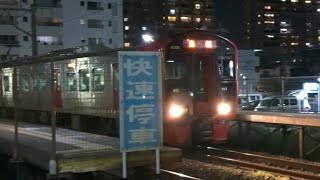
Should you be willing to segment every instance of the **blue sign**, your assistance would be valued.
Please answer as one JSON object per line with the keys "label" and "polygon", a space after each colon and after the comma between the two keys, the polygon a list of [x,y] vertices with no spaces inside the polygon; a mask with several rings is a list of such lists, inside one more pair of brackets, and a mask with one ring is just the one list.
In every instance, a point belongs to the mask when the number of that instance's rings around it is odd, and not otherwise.
{"label": "blue sign", "polygon": [[119,84],[120,106],[120,147],[121,151],[131,151],[155,149],[162,147],[162,77],[160,53],[159,52],[127,51],[119,52]]}

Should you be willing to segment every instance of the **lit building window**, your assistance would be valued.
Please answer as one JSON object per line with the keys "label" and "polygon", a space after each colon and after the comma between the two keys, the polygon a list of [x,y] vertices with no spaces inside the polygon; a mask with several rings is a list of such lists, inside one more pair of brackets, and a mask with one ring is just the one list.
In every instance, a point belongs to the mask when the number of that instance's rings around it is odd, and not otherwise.
{"label": "lit building window", "polygon": [[142,29],[144,31],[148,30],[147,29],[147,27],[143,26]]}
{"label": "lit building window", "polygon": [[267,10],[271,10],[271,6],[264,6],[264,9]]}
{"label": "lit building window", "polygon": [[311,2],[311,0],[305,0],[306,5],[307,4],[310,4]]}
{"label": "lit building window", "polygon": [[312,44],[308,42],[304,44],[307,46],[310,46]]}
{"label": "lit building window", "polygon": [[195,9],[200,9],[200,4],[195,4]]}
{"label": "lit building window", "polygon": [[291,0],[291,2],[298,2],[298,0]]}
{"label": "lit building window", "polygon": [[125,42],[124,45],[124,47],[130,47],[130,43],[129,42]]}
{"label": "lit building window", "polygon": [[129,30],[131,28],[129,26],[125,26],[125,30]]}
{"label": "lit building window", "polygon": [[126,16],[124,19],[124,22],[127,22],[128,20],[128,18]]}
{"label": "lit building window", "polygon": [[292,39],[298,39],[300,37],[298,36],[291,36]]}
{"label": "lit building window", "polygon": [[260,20],[258,23],[259,24],[261,24]]}
{"label": "lit building window", "polygon": [[264,21],[265,24],[274,24],[276,22],[272,21]]}
{"label": "lit building window", "polygon": [[272,39],[274,38],[274,35],[266,35],[267,38]]}
{"label": "lit building window", "polygon": [[280,31],[280,33],[285,33],[289,30],[286,28],[281,28]]}
{"label": "lit building window", "polygon": [[181,22],[190,22],[190,18],[188,17],[183,16],[182,18],[181,16]]}
{"label": "lit building window", "polygon": [[317,12],[320,12],[320,9],[318,7]]}
{"label": "lit building window", "polygon": [[174,16],[168,16],[168,21],[172,21],[170,22],[176,21],[176,17]]}
{"label": "lit building window", "polygon": [[318,36],[318,41],[320,41],[320,36]]}
{"label": "lit building window", "polygon": [[264,14],[265,17],[274,17],[274,14]]}
{"label": "lit building window", "polygon": [[260,13],[258,16],[259,17],[261,17]]}
{"label": "lit building window", "polygon": [[211,18],[205,18],[205,22],[211,22]]}
{"label": "lit building window", "polygon": [[297,42],[293,42],[292,41],[291,46],[296,46],[300,44]]}
{"label": "lit building window", "polygon": [[285,26],[289,24],[286,23],[288,22],[282,21],[280,23],[281,26]]}
{"label": "lit building window", "polygon": [[170,14],[174,15],[175,13],[175,9],[170,9]]}
{"label": "lit building window", "polygon": [[280,46],[287,46],[287,44],[285,43],[281,43]]}
{"label": "lit building window", "polygon": [[282,2],[286,2],[286,0],[281,0]]}
{"label": "lit building window", "polygon": [[196,23],[197,22],[201,22],[201,18],[195,18]]}

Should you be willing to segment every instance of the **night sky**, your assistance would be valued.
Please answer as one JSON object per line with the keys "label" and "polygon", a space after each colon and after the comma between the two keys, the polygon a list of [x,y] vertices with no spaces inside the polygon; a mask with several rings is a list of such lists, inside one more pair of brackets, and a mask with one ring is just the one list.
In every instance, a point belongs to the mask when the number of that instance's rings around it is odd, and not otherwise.
{"label": "night sky", "polygon": [[233,41],[237,44],[239,43],[240,39],[240,26],[241,22],[240,17],[240,6],[241,0],[216,0],[215,3],[217,8],[216,9],[216,17],[218,27],[220,25],[219,24],[225,29],[230,33],[224,35]]}

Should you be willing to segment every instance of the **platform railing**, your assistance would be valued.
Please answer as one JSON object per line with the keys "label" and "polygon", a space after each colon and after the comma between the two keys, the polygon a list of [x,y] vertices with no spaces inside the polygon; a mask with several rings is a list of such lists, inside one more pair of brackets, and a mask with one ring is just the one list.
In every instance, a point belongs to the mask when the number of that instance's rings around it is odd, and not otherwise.
{"label": "platform railing", "polygon": [[[247,99],[241,106],[241,102],[239,100],[239,109],[248,102],[254,101],[256,99],[250,99],[250,94],[261,94],[263,98],[270,97],[277,97],[281,100],[282,104],[277,101],[272,102],[278,104],[272,104],[273,109],[266,109],[266,111],[279,111],[295,113],[320,113],[320,99],[319,76],[288,77],[275,77],[254,79],[246,77],[244,78],[241,76],[238,81],[239,85],[239,94],[247,94],[248,101]],[[287,96],[295,97],[298,100],[289,102]],[[274,107],[278,106],[278,108]]]}

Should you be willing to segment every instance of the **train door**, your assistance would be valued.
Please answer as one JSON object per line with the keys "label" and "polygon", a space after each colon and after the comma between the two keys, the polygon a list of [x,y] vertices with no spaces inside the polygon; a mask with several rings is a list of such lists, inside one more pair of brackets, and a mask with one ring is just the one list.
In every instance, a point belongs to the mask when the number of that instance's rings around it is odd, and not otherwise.
{"label": "train door", "polygon": [[196,54],[192,56],[192,86],[194,94],[194,113],[197,114],[205,114],[209,115],[213,113],[213,106],[219,97],[218,98],[219,93],[217,92],[218,88],[215,86],[218,86],[217,80],[216,77],[217,77],[216,66],[213,60],[213,57],[209,55],[201,54]]}
{"label": "train door", "polygon": [[116,64],[112,64],[112,78],[113,82],[112,85],[113,101],[113,110],[116,112],[120,111],[119,110],[119,87],[118,70],[118,64],[114,63]]}

